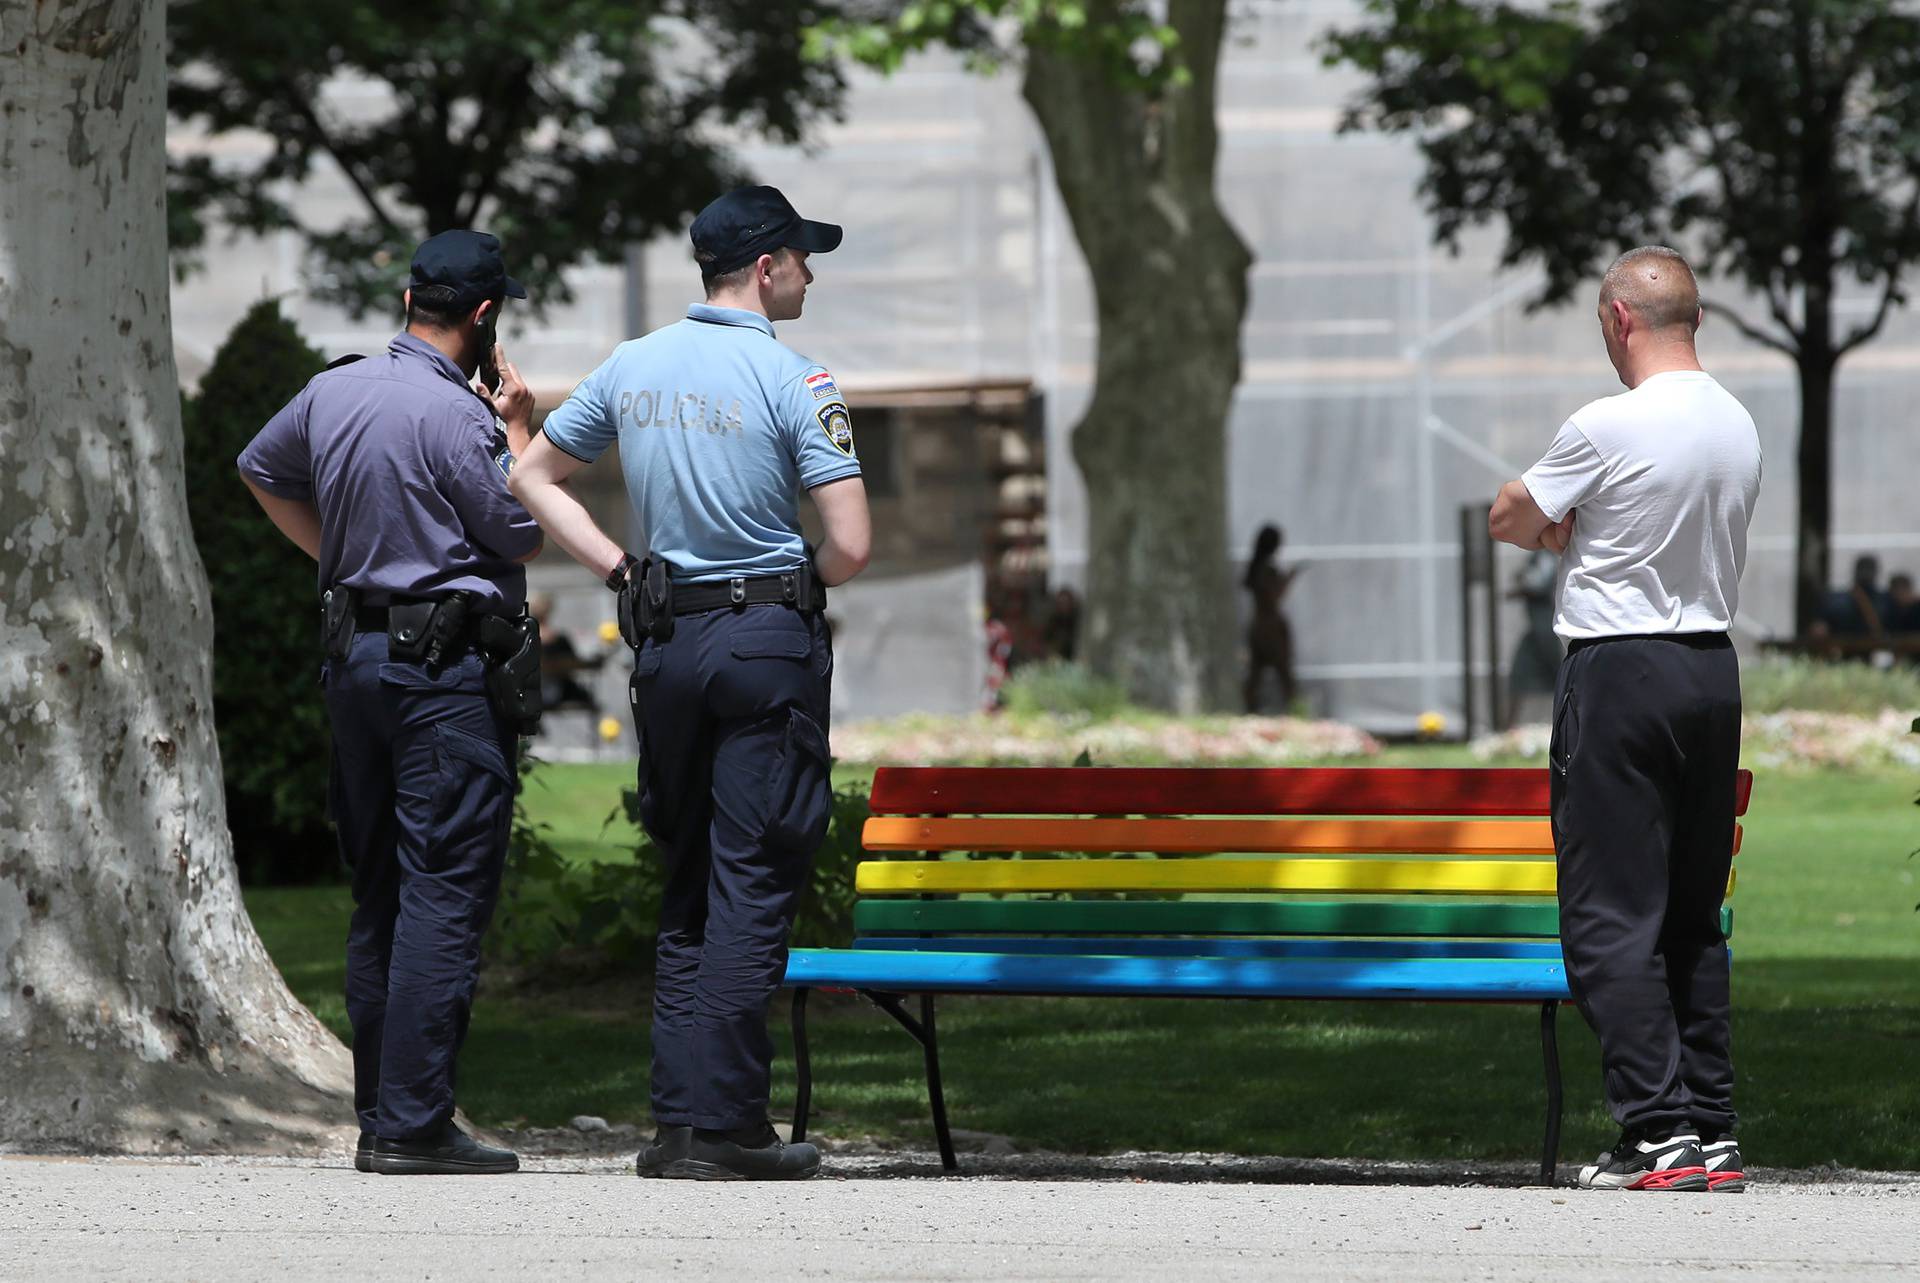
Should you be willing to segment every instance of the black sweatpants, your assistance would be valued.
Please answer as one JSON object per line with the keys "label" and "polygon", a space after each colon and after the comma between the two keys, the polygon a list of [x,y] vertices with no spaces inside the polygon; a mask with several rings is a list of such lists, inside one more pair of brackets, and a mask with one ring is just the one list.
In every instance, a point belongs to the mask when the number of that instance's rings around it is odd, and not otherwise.
{"label": "black sweatpants", "polygon": [[1576,641],[1559,670],[1550,758],[1562,941],[1571,993],[1599,1039],[1608,1108],[1623,1128],[1656,1137],[1690,1129],[1711,1136],[1733,1132],[1729,965],[1720,914],[1731,863],[1740,727],[1738,658],[1724,633]]}

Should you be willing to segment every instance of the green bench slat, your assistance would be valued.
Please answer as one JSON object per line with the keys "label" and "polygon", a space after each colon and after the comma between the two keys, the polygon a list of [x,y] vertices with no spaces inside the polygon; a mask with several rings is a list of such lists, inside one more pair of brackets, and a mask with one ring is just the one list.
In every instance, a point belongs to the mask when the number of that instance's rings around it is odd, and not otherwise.
{"label": "green bench slat", "polygon": [[[919,933],[1009,933],[1024,934],[1362,936],[1558,938],[1558,908],[1554,904],[1279,901],[1117,901],[984,899],[909,901],[865,900],[856,905],[855,924],[858,934]],[[1722,908],[1723,929],[1731,931],[1731,908]]]}

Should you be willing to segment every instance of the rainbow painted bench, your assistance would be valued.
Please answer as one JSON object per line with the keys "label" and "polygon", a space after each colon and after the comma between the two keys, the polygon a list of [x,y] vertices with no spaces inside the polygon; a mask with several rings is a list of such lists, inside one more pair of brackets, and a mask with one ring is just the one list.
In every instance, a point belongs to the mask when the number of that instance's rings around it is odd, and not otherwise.
{"label": "rainbow painted bench", "polygon": [[[883,768],[876,773],[856,881],[855,940],[850,948],[794,950],[789,961],[798,1087],[792,1135],[804,1139],[813,1094],[805,1009],[813,989],[859,992],[900,1024],[922,1046],[934,1126],[944,1167],[957,1169],[941,1086],[934,999],[961,994],[1459,1001],[1538,1005],[1548,1112],[1539,1174],[1550,1183],[1557,1158],[1562,1103],[1555,1014],[1569,997],[1560,950],[1546,769],[1240,768]],[[1735,815],[1745,814],[1753,781],[1742,770]]]}

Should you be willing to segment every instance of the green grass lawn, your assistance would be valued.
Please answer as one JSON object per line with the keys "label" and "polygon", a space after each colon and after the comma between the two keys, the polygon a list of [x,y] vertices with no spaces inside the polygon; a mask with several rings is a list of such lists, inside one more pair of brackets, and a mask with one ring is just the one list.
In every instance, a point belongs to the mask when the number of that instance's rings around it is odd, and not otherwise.
{"label": "green grass lawn", "polygon": [[[1537,1152],[1542,1111],[1536,1009],[1375,1003],[954,998],[940,1004],[948,1105],[956,1126],[1008,1134],[1024,1145],[1095,1153],[1131,1148],[1410,1159],[1528,1158]],[[1909,778],[1886,773],[1763,774],[1747,824],[1735,904],[1735,1045],[1744,1150],[1756,1165],[1920,1169],[1920,862],[1906,859],[1920,838]],[[478,1003],[461,1069],[462,1104],[481,1123],[553,1125],[581,1112],[646,1124],[648,1047],[643,982],[623,977],[563,990],[507,987],[491,977]],[[858,1001],[819,996],[811,1013],[817,1131],[931,1143],[917,1048],[882,1015]],[[344,1035],[340,946],[350,905],[342,888],[256,889],[246,897],[262,936],[297,994]],[[633,838],[624,823],[602,827],[631,768],[553,765],[536,772],[527,803],[564,849],[581,859],[623,858]],[[1568,1109],[1563,1159],[1597,1153],[1613,1136],[1601,1105],[1593,1039],[1570,1009],[1560,1018]],[[1456,751],[1405,749],[1390,754],[1398,762],[1452,763]],[[782,1055],[774,1092],[777,1111],[791,1104],[791,1067]],[[776,1005],[778,1034],[785,1049],[785,1002]]]}

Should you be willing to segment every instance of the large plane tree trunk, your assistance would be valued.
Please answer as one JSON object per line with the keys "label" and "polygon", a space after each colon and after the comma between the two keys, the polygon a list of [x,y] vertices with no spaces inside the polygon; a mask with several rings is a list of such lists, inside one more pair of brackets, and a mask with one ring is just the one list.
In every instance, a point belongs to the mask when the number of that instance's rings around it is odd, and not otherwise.
{"label": "large plane tree trunk", "polygon": [[[1095,60],[1031,46],[1023,89],[1048,141],[1060,192],[1092,276],[1099,330],[1093,399],[1071,442],[1088,489],[1089,527],[1084,649],[1093,668],[1118,680],[1143,703],[1185,713],[1229,704],[1234,686],[1234,592],[1226,551],[1226,421],[1240,373],[1240,339],[1251,254],[1219,206],[1216,190],[1216,74],[1227,18],[1225,0],[1170,0],[1167,21],[1177,30],[1190,81],[1151,96],[1121,83]],[[1087,6],[1090,24],[1114,20],[1121,0],[1095,0]]]}
{"label": "large plane tree trunk", "polygon": [[0,0],[0,489],[0,1148],[311,1150],[336,1143],[350,1123],[350,1068],[342,1047],[288,991],[243,911],[227,827],[210,703],[211,618],[206,578],[190,534],[171,334],[164,201],[163,0]]}

